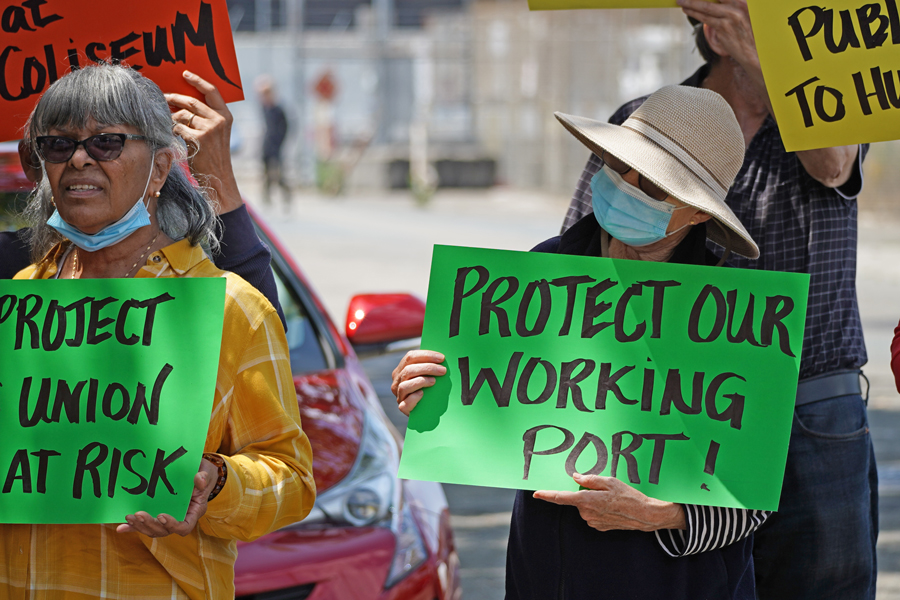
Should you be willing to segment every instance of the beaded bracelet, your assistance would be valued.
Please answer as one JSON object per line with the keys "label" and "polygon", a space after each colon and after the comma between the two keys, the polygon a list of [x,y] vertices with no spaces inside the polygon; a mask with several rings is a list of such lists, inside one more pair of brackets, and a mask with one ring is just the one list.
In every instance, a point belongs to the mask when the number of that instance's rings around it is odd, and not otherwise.
{"label": "beaded bracelet", "polygon": [[227,464],[223,458],[220,455],[211,453],[204,453],[202,458],[204,458],[216,466],[218,470],[218,478],[215,486],[208,497],[208,501],[213,500],[220,492],[223,488],[226,482],[228,473]]}

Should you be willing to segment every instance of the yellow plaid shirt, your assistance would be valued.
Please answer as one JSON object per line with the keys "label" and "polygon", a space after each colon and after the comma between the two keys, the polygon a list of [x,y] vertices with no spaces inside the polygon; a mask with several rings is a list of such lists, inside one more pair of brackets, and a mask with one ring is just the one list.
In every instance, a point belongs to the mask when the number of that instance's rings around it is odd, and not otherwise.
{"label": "yellow plaid shirt", "polygon": [[[199,248],[183,240],[150,255],[137,277],[223,277],[227,280],[222,344],[213,406],[204,451],[218,453],[227,461],[228,481],[190,535],[152,538],[136,533],[118,534],[115,525],[0,525],[0,598],[21,599],[139,598],[143,599],[206,598],[234,598],[234,564],[237,554],[235,540],[250,540],[304,518],[312,508],[315,498],[310,442],[301,427],[284,332],[278,315],[266,298],[237,275],[217,269]],[[66,247],[58,245],[39,263],[19,272],[17,279],[53,278]]]}

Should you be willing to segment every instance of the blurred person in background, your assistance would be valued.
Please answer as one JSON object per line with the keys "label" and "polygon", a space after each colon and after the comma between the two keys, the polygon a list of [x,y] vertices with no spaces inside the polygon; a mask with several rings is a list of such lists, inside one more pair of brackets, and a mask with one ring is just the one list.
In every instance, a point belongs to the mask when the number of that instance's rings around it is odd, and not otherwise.
{"label": "blurred person in background", "polygon": [[[574,474],[574,480],[585,489],[575,492],[517,491],[507,552],[506,600],[621,598],[648,600],[756,600],[752,556],[753,533],[772,513],[765,511],[679,504],[652,499],[616,478]],[[671,85],[656,92],[621,126],[556,113],[559,121],[603,161],[589,184],[594,191],[591,212],[561,235],[538,245],[531,251],[696,265],[721,265],[725,262],[706,248],[708,238],[736,253],[753,259],[760,254],[756,244],[723,199],[744,158],[743,132],[724,98],[711,91]],[[392,388],[401,411],[408,415],[422,399],[423,391],[446,373],[443,355],[426,349],[408,352],[392,374]]]}
{"label": "blurred person in background", "polygon": [[264,75],[258,78],[256,82],[256,88],[262,107],[265,126],[262,147],[262,156],[264,171],[264,178],[263,199],[266,204],[271,204],[271,189],[274,183],[282,189],[284,198],[285,208],[289,209],[291,201],[291,189],[285,181],[282,157],[282,148],[285,141],[288,129],[288,121],[284,110],[277,102],[274,82],[270,76]]}
{"label": "blurred person in background", "polygon": [[[696,44],[706,63],[682,84],[718,91],[732,107],[742,130],[746,149],[745,161],[725,200],[761,247],[759,259],[734,258],[734,267],[809,273],[811,280],[795,414],[779,510],[756,532],[754,551],[759,600],[862,600],[875,598],[878,509],[877,473],[860,380],[861,368],[867,361],[856,295],[857,197],[863,186],[862,161],[869,146],[847,146],[786,153],[768,99],[745,0],[677,0],[695,27]],[[563,228],[567,229],[592,209],[590,182],[602,163],[599,157],[591,156],[576,188]],[[610,118],[611,123],[621,123],[647,98],[640,98],[624,105]],[[723,249],[711,243],[711,249],[720,254]]]}

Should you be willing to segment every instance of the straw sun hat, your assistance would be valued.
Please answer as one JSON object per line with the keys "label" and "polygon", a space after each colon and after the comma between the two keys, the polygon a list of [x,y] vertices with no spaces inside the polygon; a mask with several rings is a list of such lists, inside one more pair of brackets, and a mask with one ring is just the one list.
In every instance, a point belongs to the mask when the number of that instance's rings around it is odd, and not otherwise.
{"label": "straw sun hat", "polygon": [[675,85],[662,88],[653,94],[620,126],[556,112],[555,117],[598,157],[605,151],[624,162],[675,198],[712,216],[706,233],[710,239],[733,252],[751,258],[759,257],[759,249],[747,231],[724,201],[727,192],[742,165],[744,156],[744,139],[742,131],[728,103],[717,93],[703,89]]}

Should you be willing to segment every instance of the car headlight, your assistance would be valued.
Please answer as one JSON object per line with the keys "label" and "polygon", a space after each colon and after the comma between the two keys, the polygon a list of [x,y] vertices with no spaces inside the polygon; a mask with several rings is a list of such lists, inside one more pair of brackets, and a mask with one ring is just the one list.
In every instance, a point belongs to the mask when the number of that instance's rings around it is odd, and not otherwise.
{"label": "car headlight", "polygon": [[397,540],[397,544],[389,573],[385,584],[385,588],[391,587],[424,562],[427,557],[425,546],[418,528],[414,520],[408,504],[403,507],[401,512],[398,526],[395,531]]}
{"label": "car headlight", "polygon": [[410,508],[403,500],[402,485],[396,476],[399,460],[396,441],[383,420],[366,413],[359,453],[356,462],[346,477],[333,487],[318,495],[314,507],[305,520],[289,527],[303,529],[320,527],[324,525],[351,526],[357,527],[370,526],[389,527],[395,535],[396,545],[389,572],[385,584],[385,589],[393,586],[418,567],[428,558],[425,544]]}
{"label": "car headlight", "polygon": [[400,503],[400,488],[396,476],[399,460],[396,443],[384,422],[366,413],[357,460],[346,477],[330,489],[318,495],[313,509],[307,518],[297,525],[301,528],[314,527],[325,523],[341,525],[346,524],[358,527],[377,524],[389,526]]}

